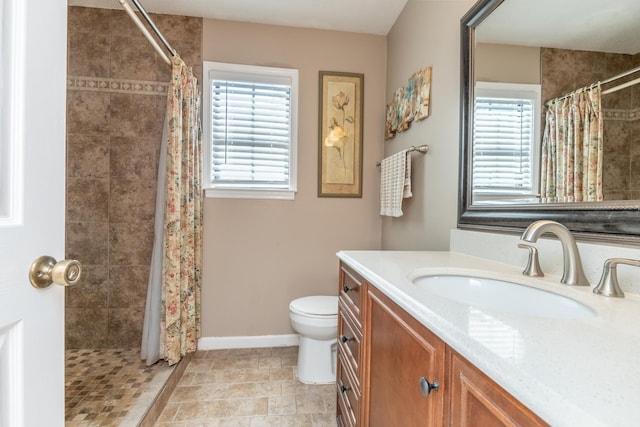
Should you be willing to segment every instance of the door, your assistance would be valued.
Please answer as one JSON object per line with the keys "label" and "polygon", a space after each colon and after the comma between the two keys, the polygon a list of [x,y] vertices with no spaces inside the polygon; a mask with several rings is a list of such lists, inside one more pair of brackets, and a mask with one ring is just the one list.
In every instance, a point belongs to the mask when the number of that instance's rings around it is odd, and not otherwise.
{"label": "door", "polygon": [[367,336],[369,360],[368,373],[368,422],[363,424],[373,427],[400,426],[413,426],[440,427],[444,425],[444,394],[446,390],[444,385],[445,343],[374,287],[369,287],[367,306]]}
{"label": "door", "polygon": [[447,362],[450,372],[448,377],[449,391],[448,418],[452,426],[483,426],[506,427],[518,426],[527,427],[540,427],[549,426],[545,422],[460,355],[451,349],[447,347]]}
{"label": "door", "polygon": [[67,6],[65,0],[0,0],[0,165],[0,426],[64,426],[64,288],[56,285],[37,290],[28,281],[30,264],[41,255],[50,255],[59,260],[64,256],[65,100],[66,86],[66,20]]}

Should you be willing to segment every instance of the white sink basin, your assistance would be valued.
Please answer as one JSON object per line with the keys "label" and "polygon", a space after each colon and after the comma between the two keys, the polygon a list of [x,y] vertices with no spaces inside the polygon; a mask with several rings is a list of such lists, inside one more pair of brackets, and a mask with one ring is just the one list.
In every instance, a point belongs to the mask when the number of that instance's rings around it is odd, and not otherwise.
{"label": "white sink basin", "polygon": [[423,275],[412,279],[412,282],[420,288],[432,294],[467,305],[518,315],[551,318],[586,318],[596,316],[595,311],[582,303],[566,297],[532,287],[504,281],[460,275]]}

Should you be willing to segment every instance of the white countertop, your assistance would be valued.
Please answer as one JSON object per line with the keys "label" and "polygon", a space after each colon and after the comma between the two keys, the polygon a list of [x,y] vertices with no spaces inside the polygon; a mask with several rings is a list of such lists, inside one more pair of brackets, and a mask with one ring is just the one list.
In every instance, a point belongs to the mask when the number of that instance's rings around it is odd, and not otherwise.
{"label": "white countertop", "polygon": [[[603,426],[640,426],[640,297],[627,294],[625,298],[606,298],[592,293],[593,287],[572,287],[559,283],[559,277],[529,278],[521,275],[522,268],[451,252],[371,251],[340,251],[337,256],[349,265],[501,386],[551,425],[572,427]],[[595,318],[555,319],[516,315],[470,306],[430,294],[414,285],[407,276],[417,269],[423,274],[463,274],[503,280],[523,284],[569,297],[590,307],[597,312]]]}

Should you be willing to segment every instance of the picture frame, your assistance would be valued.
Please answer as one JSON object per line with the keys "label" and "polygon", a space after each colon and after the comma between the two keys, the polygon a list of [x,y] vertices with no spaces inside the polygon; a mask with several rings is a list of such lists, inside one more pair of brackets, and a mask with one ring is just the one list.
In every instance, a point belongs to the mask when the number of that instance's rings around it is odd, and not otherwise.
{"label": "picture frame", "polygon": [[318,167],[318,197],[343,197],[362,198],[363,124],[364,74],[354,73],[319,71],[319,118]]}

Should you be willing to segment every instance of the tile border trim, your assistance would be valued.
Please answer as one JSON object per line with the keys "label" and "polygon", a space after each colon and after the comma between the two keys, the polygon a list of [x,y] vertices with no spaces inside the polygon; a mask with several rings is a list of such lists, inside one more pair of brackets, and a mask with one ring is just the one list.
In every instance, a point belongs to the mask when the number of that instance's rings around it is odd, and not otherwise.
{"label": "tile border trim", "polygon": [[164,82],[107,78],[97,77],[75,76],[67,76],[67,89],[71,90],[104,92],[119,93],[125,93],[145,95],[166,96],[169,87],[169,83]]}
{"label": "tile border trim", "polygon": [[603,109],[605,120],[630,121],[640,120],[640,107],[635,109]]}

